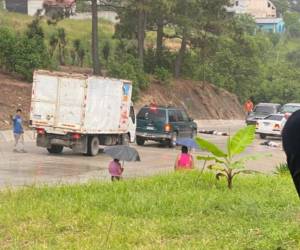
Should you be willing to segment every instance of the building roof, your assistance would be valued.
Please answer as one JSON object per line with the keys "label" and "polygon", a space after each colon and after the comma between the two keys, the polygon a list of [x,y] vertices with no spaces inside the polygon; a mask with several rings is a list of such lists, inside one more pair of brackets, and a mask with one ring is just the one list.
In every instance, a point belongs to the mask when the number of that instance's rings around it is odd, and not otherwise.
{"label": "building roof", "polygon": [[282,18],[256,18],[255,21],[258,24],[277,24],[284,21],[283,20]]}

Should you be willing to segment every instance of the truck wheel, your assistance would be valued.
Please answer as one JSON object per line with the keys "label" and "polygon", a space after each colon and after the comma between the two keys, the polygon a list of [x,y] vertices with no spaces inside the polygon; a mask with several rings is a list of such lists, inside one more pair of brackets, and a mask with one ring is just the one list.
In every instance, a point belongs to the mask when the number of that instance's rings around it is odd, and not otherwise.
{"label": "truck wheel", "polygon": [[129,145],[130,141],[130,139],[129,134],[123,134],[122,137],[122,145]]}
{"label": "truck wheel", "polygon": [[266,134],[259,134],[259,135],[261,139],[265,139],[267,137]]}
{"label": "truck wheel", "polygon": [[169,141],[169,147],[172,148],[176,147],[177,135],[176,131],[175,133],[174,131],[171,136],[171,139]]}
{"label": "truck wheel", "polygon": [[100,141],[98,136],[91,136],[91,138],[90,136],[88,140],[87,151],[87,155],[90,156],[96,156],[98,154],[99,150]]}
{"label": "truck wheel", "polygon": [[137,136],[136,139],[136,141],[137,145],[142,146],[144,145],[145,141],[143,138]]}
{"label": "truck wheel", "polygon": [[47,151],[51,154],[58,154],[62,153],[63,149],[63,146],[57,145],[51,145],[51,148],[47,148]]}

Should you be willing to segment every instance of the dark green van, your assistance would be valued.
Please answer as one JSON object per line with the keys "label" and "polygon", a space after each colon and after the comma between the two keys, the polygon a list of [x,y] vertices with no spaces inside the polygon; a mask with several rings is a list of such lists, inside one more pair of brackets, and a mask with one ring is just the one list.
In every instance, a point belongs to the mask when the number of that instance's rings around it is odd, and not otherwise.
{"label": "dark green van", "polygon": [[144,106],[139,112],[137,116],[136,141],[138,145],[142,145],[148,140],[156,141],[162,143],[169,145],[171,147],[175,147],[177,138],[184,138],[188,137],[192,138],[196,136],[197,132],[197,125],[187,114],[183,109],[178,108],[174,107],[154,106]]}

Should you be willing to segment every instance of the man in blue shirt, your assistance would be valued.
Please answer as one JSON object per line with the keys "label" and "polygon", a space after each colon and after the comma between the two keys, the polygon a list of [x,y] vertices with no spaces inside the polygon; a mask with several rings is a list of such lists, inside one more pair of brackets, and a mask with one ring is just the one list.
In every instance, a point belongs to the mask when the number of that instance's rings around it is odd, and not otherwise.
{"label": "man in blue shirt", "polygon": [[[25,153],[26,152],[24,149],[24,132],[22,122],[22,111],[21,109],[17,109],[16,114],[12,119],[13,121],[13,130],[15,142],[14,147],[14,152],[21,152]],[[20,144],[20,151],[18,148]]]}

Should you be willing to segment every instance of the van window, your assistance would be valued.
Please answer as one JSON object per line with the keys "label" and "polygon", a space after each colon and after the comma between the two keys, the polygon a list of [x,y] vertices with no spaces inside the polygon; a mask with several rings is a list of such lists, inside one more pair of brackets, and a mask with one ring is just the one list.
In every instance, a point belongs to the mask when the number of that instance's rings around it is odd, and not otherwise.
{"label": "van window", "polygon": [[175,110],[168,110],[169,123],[170,122],[178,122],[179,121],[177,113]]}
{"label": "van window", "polygon": [[152,108],[154,109],[148,108],[142,108],[138,114],[136,119],[143,120],[158,121],[165,122],[166,120],[166,110],[157,108]]}
{"label": "van window", "polygon": [[292,113],[300,109],[300,105],[284,105],[281,110],[281,113]]}
{"label": "van window", "polygon": [[189,118],[187,114],[183,109],[181,112],[183,119],[183,121],[189,121]]}
{"label": "van window", "polygon": [[254,113],[259,114],[268,114],[275,113],[276,111],[275,107],[271,106],[256,106],[254,110]]}
{"label": "van window", "polygon": [[176,113],[177,113],[178,121],[183,122],[184,120],[184,118],[181,111],[179,110],[177,110]]}

